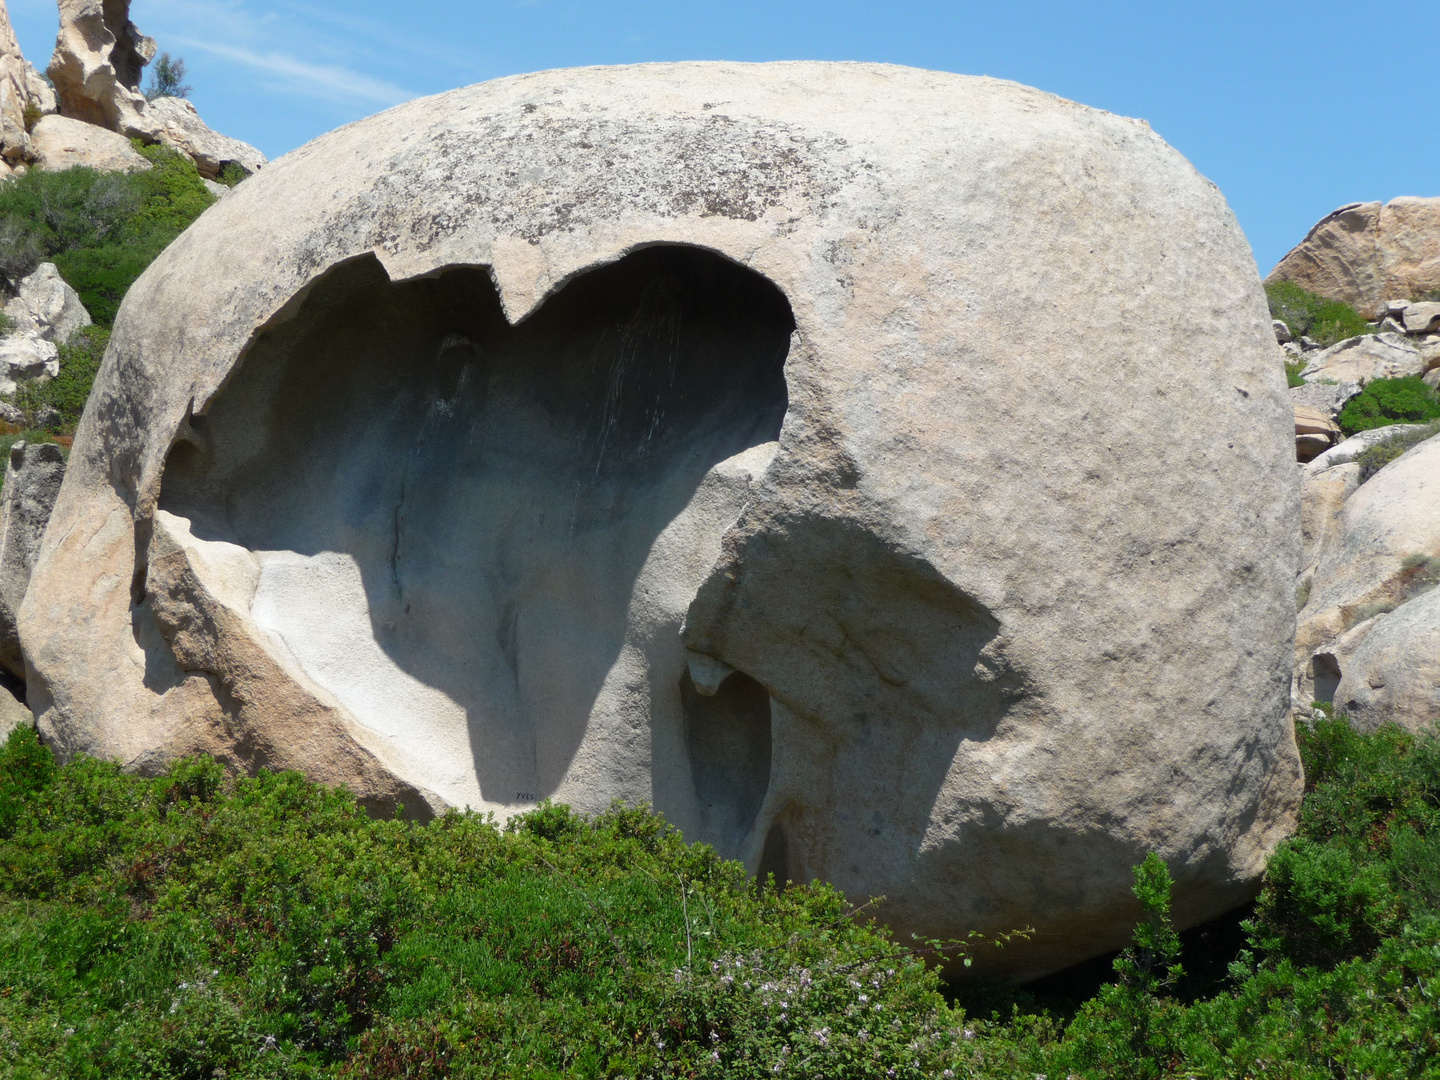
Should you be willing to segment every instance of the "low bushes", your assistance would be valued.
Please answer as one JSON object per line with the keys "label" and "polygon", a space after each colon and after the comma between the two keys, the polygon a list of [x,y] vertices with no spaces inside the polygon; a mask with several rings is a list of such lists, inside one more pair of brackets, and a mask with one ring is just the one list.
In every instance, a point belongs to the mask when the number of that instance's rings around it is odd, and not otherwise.
{"label": "low bushes", "polygon": [[1399,423],[1426,423],[1440,418],[1440,397],[1416,375],[1400,378],[1378,379],[1371,382],[1342,409],[1338,418],[1339,427],[1347,435]]}
{"label": "low bushes", "polygon": [[209,760],[183,763],[158,780],[124,776],[115,766],[82,760],[58,768],[28,730],[0,748],[0,1072],[19,1077],[471,1077],[534,1076],[839,1077],[1436,1077],[1440,1065],[1440,743],[1389,728],[1365,736],[1328,717],[1299,732],[1308,786],[1299,833],[1280,850],[1223,981],[1189,988],[1169,914],[1169,870],[1153,856],[1135,870],[1143,920],[1108,984],[1064,1009],[1026,992],[991,993],[985,1007],[946,1002],[936,977],[824,885],[758,891],[740,868],[682,840],[650,811],[617,807],[591,821],[546,805],[500,829],[479,816],[455,813],[428,825],[367,819],[350,797],[281,773],[227,782]]}
{"label": "low bushes", "polygon": [[1297,340],[1302,336],[1308,336],[1322,346],[1328,346],[1350,337],[1376,332],[1376,327],[1370,324],[1348,304],[1319,297],[1290,282],[1280,281],[1265,284],[1265,289],[1272,318],[1283,321]]}

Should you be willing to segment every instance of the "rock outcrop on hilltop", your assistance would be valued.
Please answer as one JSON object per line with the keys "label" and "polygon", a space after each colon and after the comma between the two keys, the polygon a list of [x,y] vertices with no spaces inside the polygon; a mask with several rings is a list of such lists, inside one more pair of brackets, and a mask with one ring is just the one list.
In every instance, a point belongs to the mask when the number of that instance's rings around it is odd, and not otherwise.
{"label": "rock outcrop on hilltop", "polygon": [[1440,291],[1440,198],[1398,197],[1387,203],[1371,202],[1349,204],[1334,211],[1315,225],[1303,240],[1277,264],[1265,281],[1290,281],[1319,296],[1344,301],[1368,317],[1384,317],[1387,303],[1401,297],[1414,298]]}
{"label": "rock outcrop on hilltop", "polygon": [[156,42],[141,33],[129,17],[129,0],[59,0],[60,26],[55,49],[47,70],[55,86],[60,116],[150,143],[160,142],[192,157],[204,178],[214,181],[226,167],[233,164],[252,174],[268,160],[254,147],[210,130],[190,102],[164,96],[148,102],[140,87],[144,69],[155,56]]}
{"label": "rock outcrop on hilltop", "polygon": [[30,132],[38,118],[56,112],[57,104],[54,92],[37,70],[24,59],[12,27],[4,0],[0,0],[0,175],[31,159]]}
{"label": "rock outcrop on hilltop", "polygon": [[1268,854],[1292,826],[1302,787],[1288,709],[1298,524],[1288,400],[1249,247],[1221,196],[1147,126],[1007,83],[871,64],[656,65],[515,77],[411,103],[328,135],[268,167],[206,213],[136,282],[123,305],[20,616],[31,704],[50,745],[152,768],[202,749],[238,768],[289,767],[353,788],[371,805],[518,811],[547,796],[593,811],[616,799],[651,801],[686,832],[759,870],[888,898],[882,917],[904,937],[1035,928],[1033,937],[978,961],[1015,980],[1051,971],[1126,942],[1135,920],[1130,867],[1157,850],[1171,867],[1181,925],[1222,913],[1255,893]]}

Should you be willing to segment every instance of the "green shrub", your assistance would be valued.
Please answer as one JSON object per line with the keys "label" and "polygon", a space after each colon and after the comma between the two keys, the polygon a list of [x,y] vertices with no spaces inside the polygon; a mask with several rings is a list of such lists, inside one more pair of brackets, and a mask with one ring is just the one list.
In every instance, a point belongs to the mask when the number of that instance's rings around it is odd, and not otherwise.
{"label": "green shrub", "polygon": [[1309,364],[1304,358],[1294,361],[1286,361],[1284,365],[1287,379],[1287,385],[1292,388],[1307,385],[1302,377],[1302,373]]}
{"label": "green shrub", "polygon": [[151,169],[133,174],[100,172],[82,166],[54,172],[33,170],[0,186],[0,272],[17,281],[43,261],[53,261],[63,278],[75,289],[96,323],[108,328],[128,287],[169,243],[213,201],[191,160],[163,146],[135,146],[153,164]]}
{"label": "green shrub", "polygon": [[1361,467],[1360,482],[1364,483],[1392,461],[1396,460],[1412,448],[1440,434],[1440,423],[1433,423],[1421,428],[1396,432],[1383,441],[1365,449],[1355,459]]}
{"label": "green shrub", "polygon": [[1338,418],[1339,425],[1344,433],[1349,435],[1399,423],[1426,423],[1440,418],[1440,397],[1417,376],[1374,380],[1344,406]]}
{"label": "green shrub", "polygon": [[1349,305],[1341,301],[1328,300],[1308,292],[1296,284],[1286,281],[1266,283],[1265,289],[1272,318],[1283,321],[1297,340],[1303,335],[1326,347],[1348,338],[1376,332],[1377,328],[1369,323]]}
{"label": "green shrub", "polygon": [[1021,993],[986,1015],[970,1015],[941,997],[937,978],[823,884],[759,893],[740,867],[689,845],[648,809],[616,807],[592,820],[548,803],[500,828],[476,814],[450,814],[427,825],[368,818],[349,796],[282,773],[228,781],[209,759],[179,763],[163,778],[128,777],[115,765],[80,759],[58,768],[27,729],[0,748],[0,1075],[35,1077],[633,1077],[1159,1077],[1437,1077],[1440,1051],[1440,741],[1389,727],[1364,735],[1329,715],[1297,731],[1307,782],[1298,833],[1277,852],[1228,983],[1182,998],[1167,866],[1151,855],[1133,873],[1142,919],[1111,980],[1069,1012],[1054,1014]]}

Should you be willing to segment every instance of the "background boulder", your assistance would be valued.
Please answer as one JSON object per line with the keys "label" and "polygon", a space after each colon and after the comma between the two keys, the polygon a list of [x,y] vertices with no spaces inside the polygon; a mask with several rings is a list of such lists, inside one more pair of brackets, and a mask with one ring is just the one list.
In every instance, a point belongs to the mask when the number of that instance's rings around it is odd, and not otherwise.
{"label": "background boulder", "polygon": [[150,768],[202,748],[237,768],[294,767],[353,788],[373,805],[468,805],[505,816],[549,796],[588,811],[639,799],[753,869],[888,898],[879,915],[905,936],[1036,929],[1031,940],[980,956],[975,969],[1024,979],[1121,945],[1134,925],[1131,867],[1155,850],[1171,865],[1182,926],[1218,914],[1254,895],[1268,854],[1292,826],[1302,787],[1287,706],[1299,528],[1292,419],[1269,316],[1247,243],[1219,193],[1146,126],[1012,84],[872,64],[656,65],[515,77],[406,104],[287,154],[208,211],[137,282],[125,300],[20,619],[31,705],[50,744]]}
{"label": "background boulder", "polygon": [[1288,280],[1317,295],[1349,303],[1368,318],[1385,316],[1389,301],[1420,296],[1440,289],[1440,198],[1399,197],[1383,204],[1379,202],[1354,203],[1337,209],[1317,223],[1302,241],[1277,264],[1266,281]]}

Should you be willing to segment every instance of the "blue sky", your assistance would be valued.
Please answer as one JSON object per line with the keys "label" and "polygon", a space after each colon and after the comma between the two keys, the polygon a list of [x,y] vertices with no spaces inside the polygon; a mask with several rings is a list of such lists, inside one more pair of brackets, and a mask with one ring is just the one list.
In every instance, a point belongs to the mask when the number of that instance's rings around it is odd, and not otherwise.
{"label": "blue sky", "polygon": [[[1440,21],[1437,1],[1378,3],[1154,0],[1144,3],[1027,0],[937,3],[908,0],[864,3],[781,0],[690,3],[527,0],[381,3],[370,0],[134,0],[131,18],[163,48],[186,59],[198,110],[211,126],[277,156],[328,130],[412,97],[501,76],[561,66],[685,59],[842,59],[881,61],[1017,80],[1093,106],[1145,119],[1226,193],[1265,273],[1319,217],[1344,202],[1440,193],[1440,142],[1433,127],[1440,90],[1431,55]],[[53,46],[57,17],[54,0],[8,0],[26,57],[43,69]]]}

